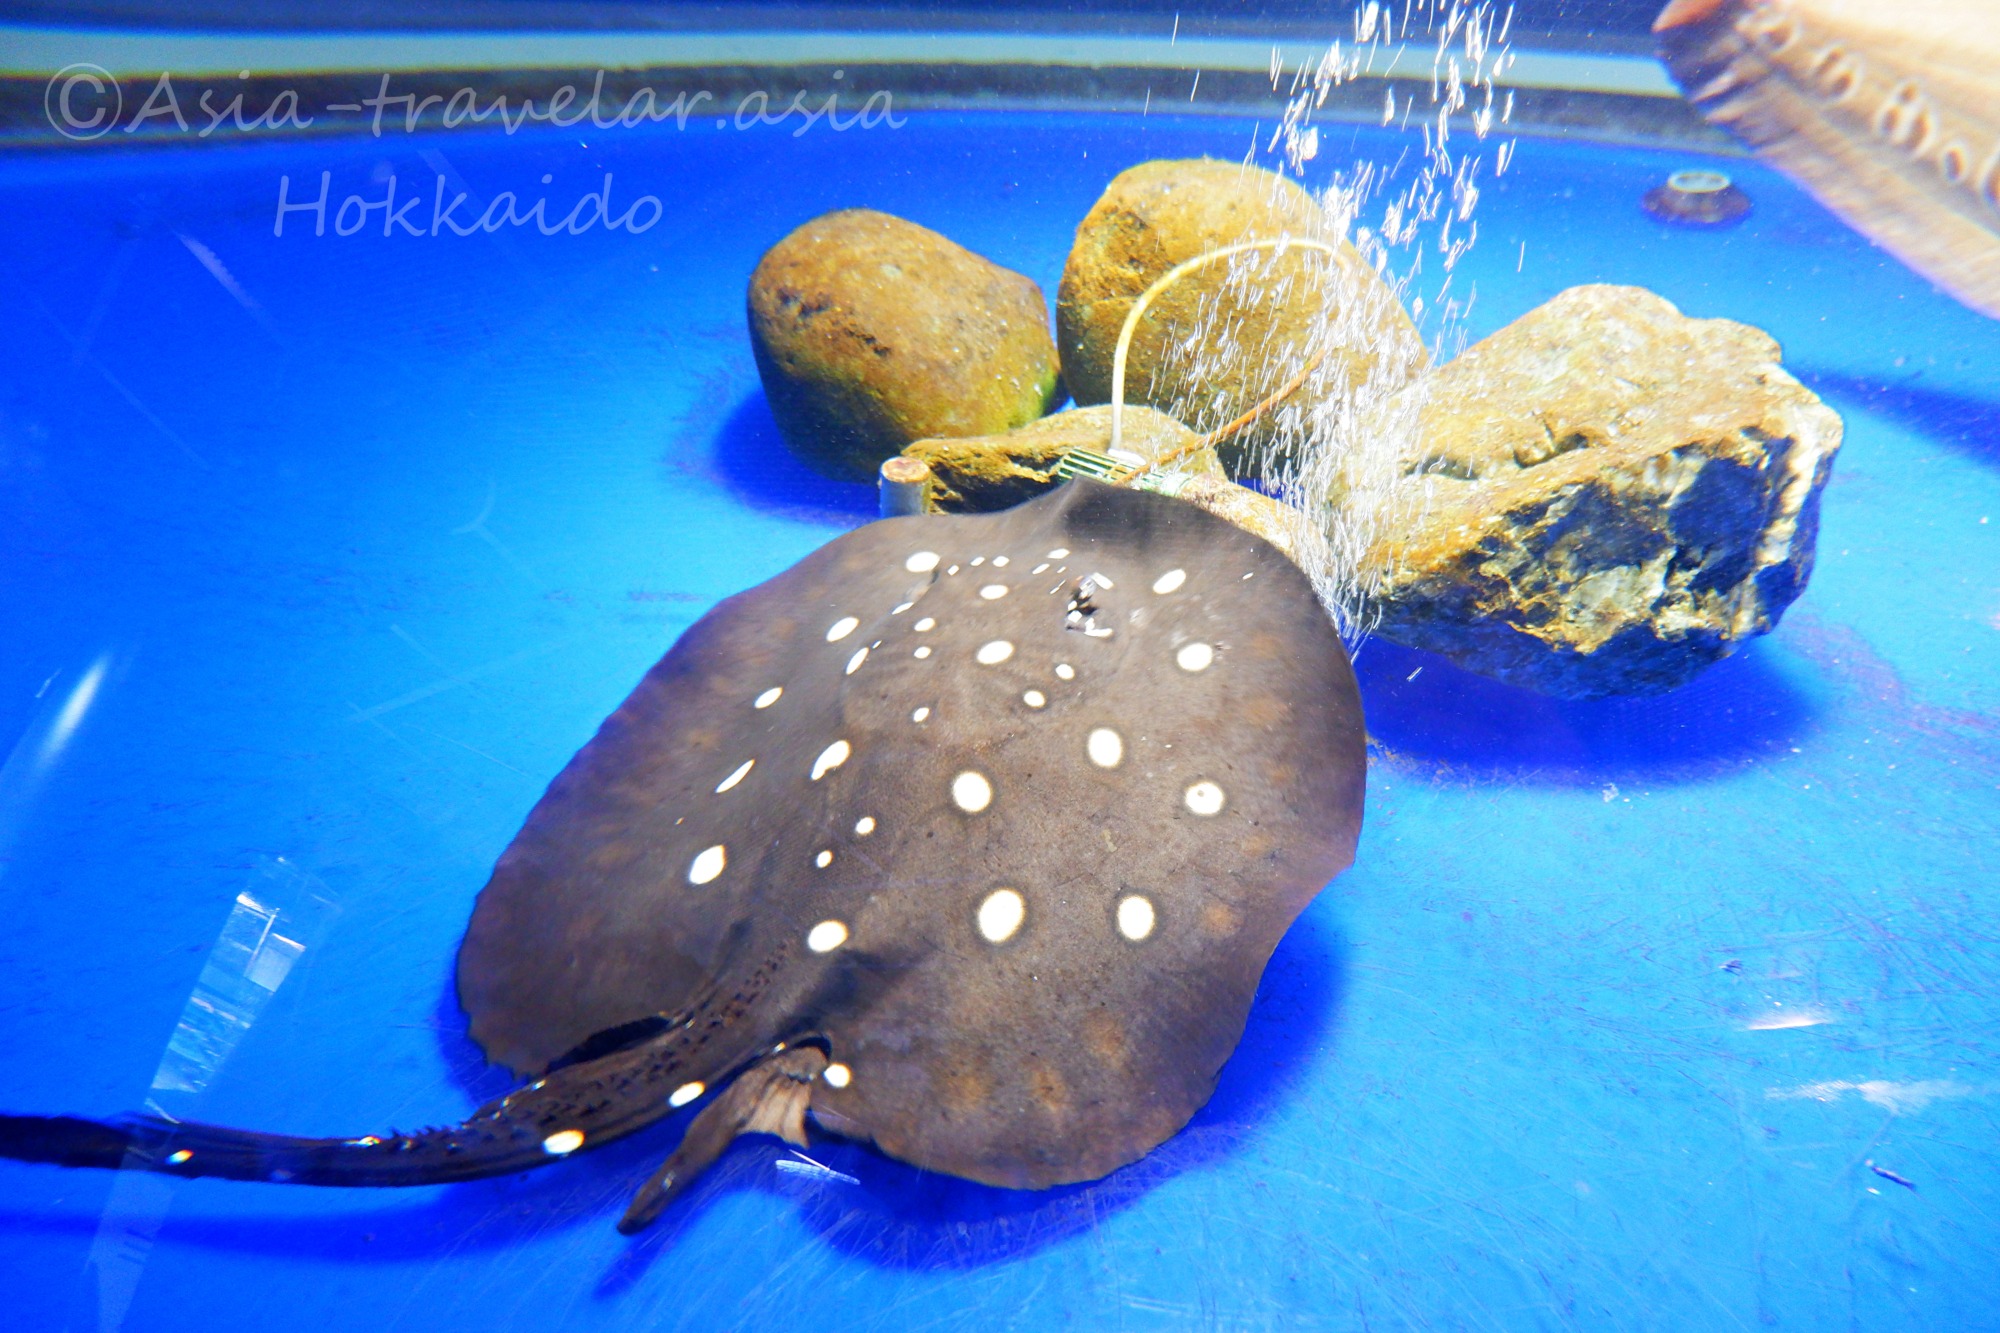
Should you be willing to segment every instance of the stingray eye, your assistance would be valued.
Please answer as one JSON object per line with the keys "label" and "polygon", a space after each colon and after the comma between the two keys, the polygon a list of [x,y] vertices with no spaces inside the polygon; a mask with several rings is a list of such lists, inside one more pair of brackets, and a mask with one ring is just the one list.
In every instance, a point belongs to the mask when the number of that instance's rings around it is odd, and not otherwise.
{"label": "stingray eye", "polygon": [[1098,617],[1103,613],[1093,598],[1100,589],[1110,589],[1113,585],[1109,578],[1101,574],[1093,574],[1073,582],[1065,612],[1064,624],[1066,629],[1082,632],[1089,637],[1109,637],[1114,631],[1108,626],[1100,625]]}

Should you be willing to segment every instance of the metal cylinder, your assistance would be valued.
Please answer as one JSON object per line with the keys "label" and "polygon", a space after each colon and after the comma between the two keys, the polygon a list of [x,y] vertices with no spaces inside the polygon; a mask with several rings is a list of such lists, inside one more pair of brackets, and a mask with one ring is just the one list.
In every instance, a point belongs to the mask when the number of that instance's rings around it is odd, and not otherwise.
{"label": "metal cylinder", "polygon": [[879,471],[879,511],[882,518],[927,513],[925,495],[932,475],[929,466],[921,460],[899,455],[884,460]]}

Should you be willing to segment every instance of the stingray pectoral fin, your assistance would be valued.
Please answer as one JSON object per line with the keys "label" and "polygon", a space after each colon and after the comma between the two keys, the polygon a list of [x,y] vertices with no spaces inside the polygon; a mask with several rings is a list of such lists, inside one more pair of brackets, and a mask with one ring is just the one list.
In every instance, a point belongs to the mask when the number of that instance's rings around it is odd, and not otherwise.
{"label": "stingray pectoral fin", "polygon": [[738,1136],[749,1133],[770,1133],[798,1147],[806,1146],[804,1115],[810,1100],[812,1082],[827,1066],[827,1056],[816,1047],[804,1046],[781,1051],[745,1071],[691,1121],[678,1148],[636,1194],[617,1226],[627,1236],[645,1228],[696,1178],[713,1164]]}
{"label": "stingray pectoral fin", "polygon": [[458,1125],[412,1133],[352,1138],[319,1138],[272,1134],[141,1115],[113,1124],[69,1117],[0,1116],[0,1157],[70,1166],[142,1169],[171,1175],[331,1186],[416,1186],[470,1180],[528,1170],[630,1134],[669,1114],[674,1090],[716,1075],[736,1060],[705,1049],[700,1033],[682,1027],[625,1050],[562,1069],[486,1105]]}

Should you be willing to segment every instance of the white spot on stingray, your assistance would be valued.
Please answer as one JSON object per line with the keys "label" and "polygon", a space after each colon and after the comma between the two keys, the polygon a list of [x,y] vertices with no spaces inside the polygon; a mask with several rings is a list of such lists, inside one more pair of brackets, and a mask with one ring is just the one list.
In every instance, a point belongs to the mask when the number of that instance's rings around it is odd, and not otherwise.
{"label": "white spot on stingray", "polygon": [[968,564],[972,567],[977,567],[985,563],[985,556],[972,558]]}
{"label": "white spot on stingray", "polygon": [[729,791],[740,783],[752,769],[756,761],[752,759],[744,762],[714,788],[715,792],[719,794]]}
{"label": "white spot on stingray", "polygon": [[1175,659],[1179,667],[1190,672],[1198,672],[1204,670],[1211,665],[1214,659],[1214,651],[1210,644],[1199,642],[1191,642],[1179,649]]}
{"label": "white spot on stingray", "polygon": [[926,721],[931,713],[931,709],[927,706],[914,710],[912,717],[912,721],[916,723],[922,723]]}
{"label": "white spot on stingray", "polygon": [[975,660],[982,665],[995,665],[1006,662],[1013,654],[1015,646],[1008,640],[995,640],[982,645],[975,654]]}
{"label": "white spot on stingray", "polygon": [[937,622],[934,618],[926,617],[914,624],[913,628],[915,632],[923,633],[935,628]]}
{"label": "white spot on stingray", "polygon": [[960,809],[970,813],[979,813],[989,806],[993,797],[993,789],[987,778],[978,772],[969,770],[960,773],[954,777],[951,786],[952,799]]}
{"label": "white spot on stingray", "polygon": [[754,702],[754,707],[761,710],[770,706],[782,696],[783,691],[782,687],[771,687],[760,694]]}
{"label": "white spot on stingray", "polygon": [[815,865],[821,869],[829,868],[834,858],[831,849],[820,851],[815,858]]}
{"label": "white spot on stingray", "polygon": [[1153,931],[1156,921],[1155,909],[1149,900],[1142,895],[1132,894],[1120,900],[1117,910],[1117,923],[1120,931],[1128,940],[1139,941],[1144,939]]}
{"label": "white spot on stingray", "polygon": [[1044,562],[1037,565],[1031,570],[1031,574],[1039,574],[1044,572],[1050,567],[1048,563]]}
{"label": "white spot on stingray", "polygon": [[891,615],[898,615],[906,611],[912,607],[915,603],[906,601],[892,608]]}
{"label": "white spot on stingray", "polygon": [[1202,780],[1190,785],[1186,790],[1184,799],[1189,811],[1202,816],[1211,816],[1220,812],[1225,802],[1224,791],[1215,782]]}
{"label": "white spot on stingray", "polygon": [[913,657],[919,660],[926,659],[932,655],[932,648],[927,645],[917,647],[913,652]]}
{"label": "white spot on stingray", "polygon": [[1070,552],[1068,548],[1063,548],[1059,547],[1051,550],[1047,554],[1047,558],[1051,560],[1060,560],[1069,556]]}
{"label": "white spot on stingray", "polygon": [[565,1156],[582,1147],[585,1141],[585,1135],[581,1130],[570,1129],[554,1132],[543,1139],[542,1144],[543,1151],[552,1156]]}
{"label": "white spot on stingray", "polygon": [[669,1107],[678,1108],[700,1098],[706,1090],[704,1082],[692,1081],[677,1087],[669,1096],[668,1101]]}
{"label": "white spot on stingray", "polygon": [[1009,590],[1006,585],[998,584],[989,584],[980,589],[980,597],[985,600],[997,600],[1007,595]]}
{"label": "white spot on stingray", "polygon": [[1183,586],[1186,580],[1186,573],[1184,569],[1177,568],[1168,571],[1160,576],[1152,585],[1153,592],[1161,595],[1170,594]]}
{"label": "white spot on stingray", "polygon": [[977,927],[983,938],[994,944],[1003,943],[1015,935],[1024,921],[1025,905],[1022,895],[1010,888],[1002,888],[991,893],[982,901],[977,914]]}
{"label": "white spot on stingray", "polygon": [[1123,759],[1123,742],[1119,734],[1113,729],[1101,727],[1093,730],[1088,734],[1086,745],[1087,755],[1096,766],[1108,769],[1117,767]]}
{"label": "white spot on stingray", "polygon": [[1254,577],[1254,571],[1253,571],[1242,576],[1243,580],[1247,580]]}
{"label": "white spot on stingray", "polygon": [[716,879],[725,870],[727,858],[726,847],[720,843],[705,849],[694,858],[688,871],[688,881],[695,886],[704,885]]}
{"label": "white spot on stingray", "polygon": [[955,575],[961,567],[955,564],[948,567],[946,571],[947,575]]}
{"label": "white spot on stingray", "polygon": [[863,816],[854,826],[854,832],[857,836],[866,837],[874,831],[877,825],[876,819],[872,816]]}
{"label": "white spot on stingray", "polygon": [[810,774],[812,780],[818,780],[828,772],[842,765],[850,756],[851,748],[847,740],[838,740],[829,746],[816,758]]}
{"label": "white spot on stingray", "polygon": [[1058,663],[1054,669],[1056,676],[1061,679],[1067,681],[1073,679],[1076,673],[1073,667],[1067,663]]}
{"label": "white spot on stingray", "polygon": [[846,637],[858,628],[859,622],[857,618],[852,616],[846,616],[833,623],[827,631],[825,637],[827,642],[836,642]]}
{"label": "white spot on stingray", "polygon": [[853,674],[865,661],[869,652],[869,648],[863,647],[855,652],[846,665],[845,674]]}
{"label": "white spot on stingray", "polygon": [[1008,557],[1004,555],[1000,555],[993,558],[992,562],[995,567],[1006,567],[1010,562]]}
{"label": "white spot on stingray", "polygon": [[809,931],[806,939],[807,947],[815,953],[824,953],[832,951],[845,943],[848,937],[848,930],[844,923],[837,920],[826,920],[817,924]]}
{"label": "white spot on stingray", "polygon": [[840,1089],[847,1087],[851,1081],[851,1071],[847,1065],[840,1063],[831,1063],[822,1072],[822,1076],[826,1083],[833,1088]]}
{"label": "white spot on stingray", "polygon": [[1100,572],[1093,572],[1086,581],[1098,588],[1110,589],[1116,585],[1105,575]]}
{"label": "white spot on stingray", "polygon": [[1030,689],[1023,694],[1023,702],[1029,707],[1038,709],[1046,705],[1046,696],[1039,690]]}
{"label": "white spot on stingray", "polygon": [[935,569],[940,562],[939,554],[925,550],[911,554],[905,562],[906,570],[913,573],[927,573]]}

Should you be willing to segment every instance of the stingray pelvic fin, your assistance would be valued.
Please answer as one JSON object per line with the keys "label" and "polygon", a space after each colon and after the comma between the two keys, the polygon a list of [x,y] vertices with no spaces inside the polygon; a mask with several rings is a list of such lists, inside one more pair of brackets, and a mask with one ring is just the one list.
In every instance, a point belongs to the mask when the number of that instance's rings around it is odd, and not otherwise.
{"label": "stingray pelvic fin", "polygon": [[810,1101],[812,1081],[829,1066],[826,1054],[814,1046],[801,1046],[780,1051],[746,1070],[693,1119],[677,1149],[635,1195],[617,1226],[627,1236],[647,1227],[693,1180],[714,1163],[738,1136],[751,1133],[770,1133],[799,1148],[807,1144],[803,1117]]}

